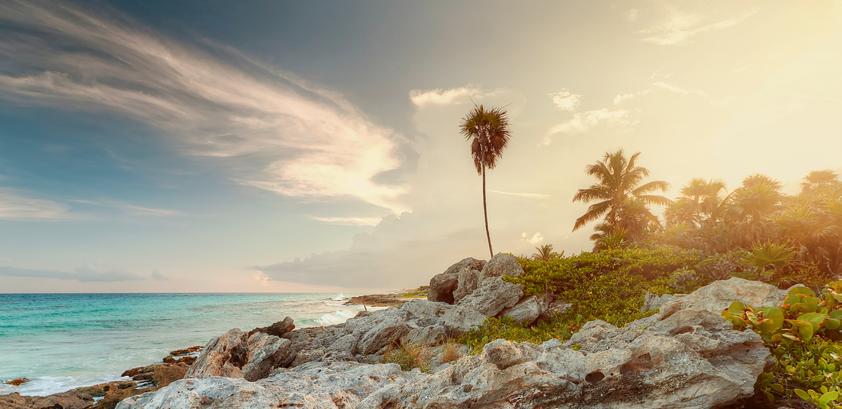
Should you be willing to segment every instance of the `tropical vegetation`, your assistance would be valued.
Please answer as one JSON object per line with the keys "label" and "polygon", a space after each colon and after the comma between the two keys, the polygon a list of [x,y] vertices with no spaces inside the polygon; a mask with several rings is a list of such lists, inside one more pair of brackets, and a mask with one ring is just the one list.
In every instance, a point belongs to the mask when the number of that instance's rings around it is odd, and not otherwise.
{"label": "tropical vegetation", "polygon": [[574,231],[594,222],[594,250],[568,256],[555,252],[549,243],[538,247],[532,256],[518,258],[525,274],[504,279],[523,285],[525,292],[571,303],[569,308],[525,327],[507,319],[489,318],[484,325],[460,339],[476,352],[487,342],[497,338],[541,342],[552,338],[567,339],[586,322],[597,318],[619,326],[654,313],[644,308],[647,296],[690,292],[713,281],[735,277],[767,282],[784,289],[797,284],[781,306],[750,306],[736,303],[722,314],[738,327],[755,329],[772,352],[774,361],[757,383],[758,398],[767,401],[799,399],[819,408],[842,408],[842,331],[842,282],[833,281],[842,271],[842,185],[837,174],[826,169],[807,173],[797,194],[785,194],[781,183],[763,174],[750,175],[732,190],[719,180],[696,178],[687,183],[673,200],[659,194],[667,189],[665,181],[647,179],[650,173],[640,162],[639,152],[627,157],[620,149],[585,168],[597,182],[578,191],[573,200],[589,203],[587,211],[575,221]]}

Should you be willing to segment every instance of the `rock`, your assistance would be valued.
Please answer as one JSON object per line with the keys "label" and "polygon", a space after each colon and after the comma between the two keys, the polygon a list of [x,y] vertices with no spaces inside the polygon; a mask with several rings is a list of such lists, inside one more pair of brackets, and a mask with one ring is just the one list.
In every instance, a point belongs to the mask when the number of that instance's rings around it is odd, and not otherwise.
{"label": "rock", "polygon": [[474,309],[469,306],[455,306],[444,313],[441,320],[442,324],[454,335],[467,332],[482,325],[487,316]]}
{"label": "rock", "polygon": [[204,347],[200,345],[196,345],[187,348],[175,350],[170,352],[169,355],[176,357],[191,355],[199,353]]}
{"label": "rock", "polygon": [[520,300],[523,295],[523,291],[519,285],[504,281],[499,277],[491,277],[482,280],[479,287],[473,292],[459,301],[457,305],[462,306],[469,307],[487,316],[494,316],[504,309],[512,307]]}
{"label": "rock", "polygon": [[718,314],[734,301],[740,301],[748,305],[757,306],[773,306],[780,305],[787,294],[787,290],[782,290],[770,284],[734,277],[729,279],[716,281],[695,291],[688,295],[680,297],[661,306],[660,311],[660,316],[667,316],[681,309],[703,310]]}
{"label": "rock", "polygon": [[187,378],[201,378],[213,376],[219,376],[239,378],[243,376],[241,369],[246,363],[248,359],[248,352],[247,345],[244,338],[247,334],[236,328],[230,330],[221,336],[213,339],[205,346],[202,352],[195,362],[191,365],[186,374]]}
{"label": "rock", "polygon": [[11,380],[7,380],[3,383],[5,383],[12,386],[19,386],[26,383],[30,381],[30,379],[23,377],[18,377],[20,378],[9,379]]}
{"label": "rock", "polygon": [[406,315],[400,310],[387,310],[376,316],[378,318],[373,324],[360,338],[357,344],[357,348],[359,353],[368,355],[377,353],[387,346],[396,344],[399,339],[407,333],[410,329],[406,322]]}
{"label": "rock", "polygon": [[484,266],[481,271],[481,279],[492,277],[501,277],[506,275],[511,276],[519,276],[525,273],[515,257],[510,254],[498,253],[489,260]]}
{"label": "rock", "polygon": [[129,398],[119,403],[118,409],[195,409],[212,407],[217,408],[293,408],[310,409],[355,408],[366,396],[387,385],[400,385],[410,379],[421,377],[419,372],[402,372],[397,364],[365,364],[354,362],[333,362],[329,363],[310,363],[291,369],[281,370],[270,377],[252,383],[241,379],[222,378],[186,379],[178,381],[159,391]]}
{"label": "rock", "polygon": [[129,377],[136,381],[147,381],[159,387],[167,385],[173,381],[184,377],[188,368],[187,364],[179,362],[179,363],[170,364],[166,363],[149,365],[147,366],[134,368],[124,371],[120,376]]}
{"label": "rock", "polygon": [[291,343],[290,340],[262,332],[255,332],[248,337],[247,342],[248,355],[247,361],[242,367],[243,377],[248,380],[253,381],[266,377],[272,369],[287,357],[286,352]]}
{"label": "rock", "polygon": [[91,407],[94,403],[93,397],[89,395],[81,395],[69,392],[58,394],[43,397],[29,396],[23,396],[17,393],[0,396],[0,408],[7,409],[40,409],[44,408],[49,409],[59,408],[64,409],[86,409]]}
{"label": "rock", "polygon": [[249,332],[249,336],[250,335],[256,332],[260,332],[279,337],[282,337],[289,332],[295,329],[294,321],[291,317],[287,316],[283,320],[274,323],[268,327],[255,328]]}
{"label": "rock", "polygon": [[480,271],[486,262],[469,257],[462,260],[451,266],[444,272],[435,276],[431,279],[427,298],[431,301],[445,302],[451,304],[454,302],[454,291],[457,287],[459,281],[459,277],[463,272],[473,270]]}
{"label": "rock", "polygon": [[291,343],[288,339],[282,338],[259,331],[249,334],[233,328],[220,337],[211,340],[187,372],[185,377],[198,378],[220,376],[238,378],[243,377],[249,380],[256,380],[266,376],[274,368],[290,362],[294,358],[289,348]]}
{"label": "rock", "polygon": [[769,353],[758,336],[750,330],[738,331],[720,317],[718,308],[705,308],[701,303],[700,294],[724,294],[723,298],[731,298],[725,288],[737,282],[714,284],[695,293],[675,300],[688,308],[679,308],[668,315],[657,315],[638,320],[621,329],[599,320],[588,323],[564,345],[554,340],[538,345],[497,340],[486,345],[481,355],[464,357],[425,377],[378,390],[360,404],[358,408],[448,408],[452,407],[533,408],[563,407],[570,408],[642,409],[647,408],[707,408],[723,406],[754,395],[754,382],[763,369]]}
{"label": "rock", "polygon": [[550,319],[554,316],[562,314],[568,310],[572,305],[568,303],[564,302],[560,300],[555,300],[550,303],[546,309],[541,315],[538,319]]}
{"label": "rock", "polygon": [[651,293],[647,292],[644,298],[644,302],[640,309],[641,312],[644,312],[654,310],[659,310],[661,306],[676,299],[677,295],[671,294],[656,295]]}
{"label": "rock", "polygon": [[479,270],[473,269],[464,269],[458,275],[456,288],[453,292],[453,301],[457,302],[473,292],[478,287],[481,273]]}
{"label": "rock", "polygon": [[501,316],[509,318],[523,325],[529,325],[538,319],[541,315],[545,313],[549,306],[546,297],[541,297],[533,295],[525,298],[512,307],[504,310],[500,314]]}
{"label": "rock", "polygon": [[[754,395],[754,385],[770,353],[755,332],[736,330],[719,315],[720,305],[746,294],[745,301],[759,305],[780,299],[782,291],[772,291],[758,283],[729,280],[715,283],[669,302],[659,313],[619,328],[601,321],[589,322],[565,344],[553,339],[540,345],[497,340],[487,344],[480,355],[452,356],[446,364],[440,357],[431,366],[435,372],[400,371],[397,365],[376,364],[376,352],[392,342],[403,340],[435,340],[439,325],[450,331],[449,323],[484,319],[485,315],[462,303],[471,300],[489,282],[504,283],[497,277],[490,277],[473,293],[456,305],[426,301],[416,302],[352,319],[340,326],[292,331],[289,335],[299,366],[276,369],[267,377],[254,382],[227,378],[181,379],[154,393],[127,398],[117,406],[122,409],[260,408],[266,407],[403,409],[416,408],[597,408],[608,409],[701,408],[723,407]],[[325,350],[352,346],[366,353],[353,355],[361,362],[331,361]],[[448,344],[430,347],[432,357],[443,356]],[[744,285],[756,292],[750,295],[735,287]],[[209,345],[206,351],[219,348]]]}

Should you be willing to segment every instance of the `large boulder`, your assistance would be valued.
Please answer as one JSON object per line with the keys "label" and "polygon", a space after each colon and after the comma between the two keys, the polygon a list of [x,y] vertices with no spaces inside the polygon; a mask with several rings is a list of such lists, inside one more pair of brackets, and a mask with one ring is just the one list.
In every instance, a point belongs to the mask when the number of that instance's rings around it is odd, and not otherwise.
{"label": "large boulder", "polygon": [[507,276],[519,276],[525,273],[515,257],[510,254],[499,253],[492,257],[483,267],[481,271],[481,278]]}
{"label": "large boulder", "polygon": [[291,360],[290,340],[258,331],[250,333],[246,333],[238,329],[233,329],[210,341],[196,360],[189,368],[185,376],[191,378],[203,378],[217,376],[255,380],[265,377],[274,368]]}
{"label": "large boulder", "polygon": [[117,405],[117,409],[188,409],[211,408],[285,408],[322,409],[355,408],[366,396],[387,385],[396,385],[423,376],[418,372],[402,372],[397,364],[365,364],[354,362],[335,362],[327,363],[313,362],[291,369],[280,370],[270,377],[256,382],[249,382],[242,379],[224,378],[186,379],[175,382],[155,393],[149,393],[125,399]]}
{"label": "large boulder", "polygon": [[428,292],[428,300],[432,301],[443,302],[452,304],[454,301],[454,293],[459,283],[459,277],[464,274],[474,271],[479,272],[486,263],[483,261],[468,257],[454,264],[442,273],[435,276],[430,280],[430,284]]}
{"label": "large boulder", "polygon": [[523,325],[528,325],[534,322],[549,309],[549,301],[547,297],[531,295],[525,298],[512,307],[504,310],[500,313],[500,316],[509,318]]}
{"label": "large boulder", "polygon": [[460,300],[456,305],[471,308],[487,316],[494,316],[503,310],[515,306],[523,295],[523,290],[519,285],[507,282],[498,277],[490,277],[483,280],[475,291]]}

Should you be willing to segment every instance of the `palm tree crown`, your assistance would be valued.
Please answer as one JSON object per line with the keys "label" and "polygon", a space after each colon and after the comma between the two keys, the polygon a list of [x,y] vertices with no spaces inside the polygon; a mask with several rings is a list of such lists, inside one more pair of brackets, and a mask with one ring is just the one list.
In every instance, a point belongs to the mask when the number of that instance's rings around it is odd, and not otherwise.
{"label": "palm tree crown", "polygon": [[636,153],[627,158],[621,149],[613,153],[606,153],[603,159],[587,166],[586,170],[588,174],[597,178],[598,182],[587,188],[579,189],[572,201],[597,202],[589,206],[587,212],[576,220],[573,230],[577,230],[588,223],[604,217],[603,234],[616,229],[631,230],[639,230],[643,224],[659,224],[656,217],[648,210],[647,205],[669,205],[670,200],[653,192],[667,190],[668,184],[663,180],[643,182],[649,174],[649,170],[636,164],[640,154]]}
{"label": "palm tree crown", "polygon": [[486,109],[482,104],[475,107],[463,120],[460,131],[471,143],[471,152],[477,172],[481,175],[483,168],[492,169],[496,166],[496,162],[501,156],[510,138],[508,115],[502,108],[496,107]]}

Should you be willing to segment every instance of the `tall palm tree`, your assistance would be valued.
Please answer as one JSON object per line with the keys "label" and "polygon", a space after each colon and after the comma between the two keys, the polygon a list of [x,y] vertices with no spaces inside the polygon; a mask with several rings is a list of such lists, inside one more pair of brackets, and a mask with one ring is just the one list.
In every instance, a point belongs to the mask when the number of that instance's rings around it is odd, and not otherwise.
{"label": "tall palm tree", "polygon": [[479,105],[466,115],[460,127],[460,131],[471,144],[471,153],[477,173],[482,176],[483,208],[486,234],[490,256],[494,256],[489,231],[486,192],[486,170],[494,168],[509,140],[511,135],[509,128],[508,115],[501,107],[493,107],[487,110],[483,105]]}
{"label": "tall palm tree", "polygon": [[664,181],[657,180],[643,183],[644,178],[649,175],[649,170],[636,164],[640,154],[636,153],[627,158],[621,149],[613,153],[606,153],[603,159],[587,166],[586,170],[588,174],[597,178],[598,182],[585,189],[579,189],[572,201],[597,202],[589,206],[587,212],[577,219],[574,225],[574,231],[597,219],[604,218],[603,234],[620,229],[633,237],[643,233],[646,227],[652,224],[660,225],[657,219],[648,209],[648,205],[666,205],[672,202],[664,196],[651,194],[656,191],[665,191],[669,185]]}
{"label": "tall palm tree", "polygon": [[546,261],[551,259],[555,257],[564,257],[564,250],[558,253],[553,250],[552,244],[544,244],[535,248],[536,250],[532,257],[533,259]]}

